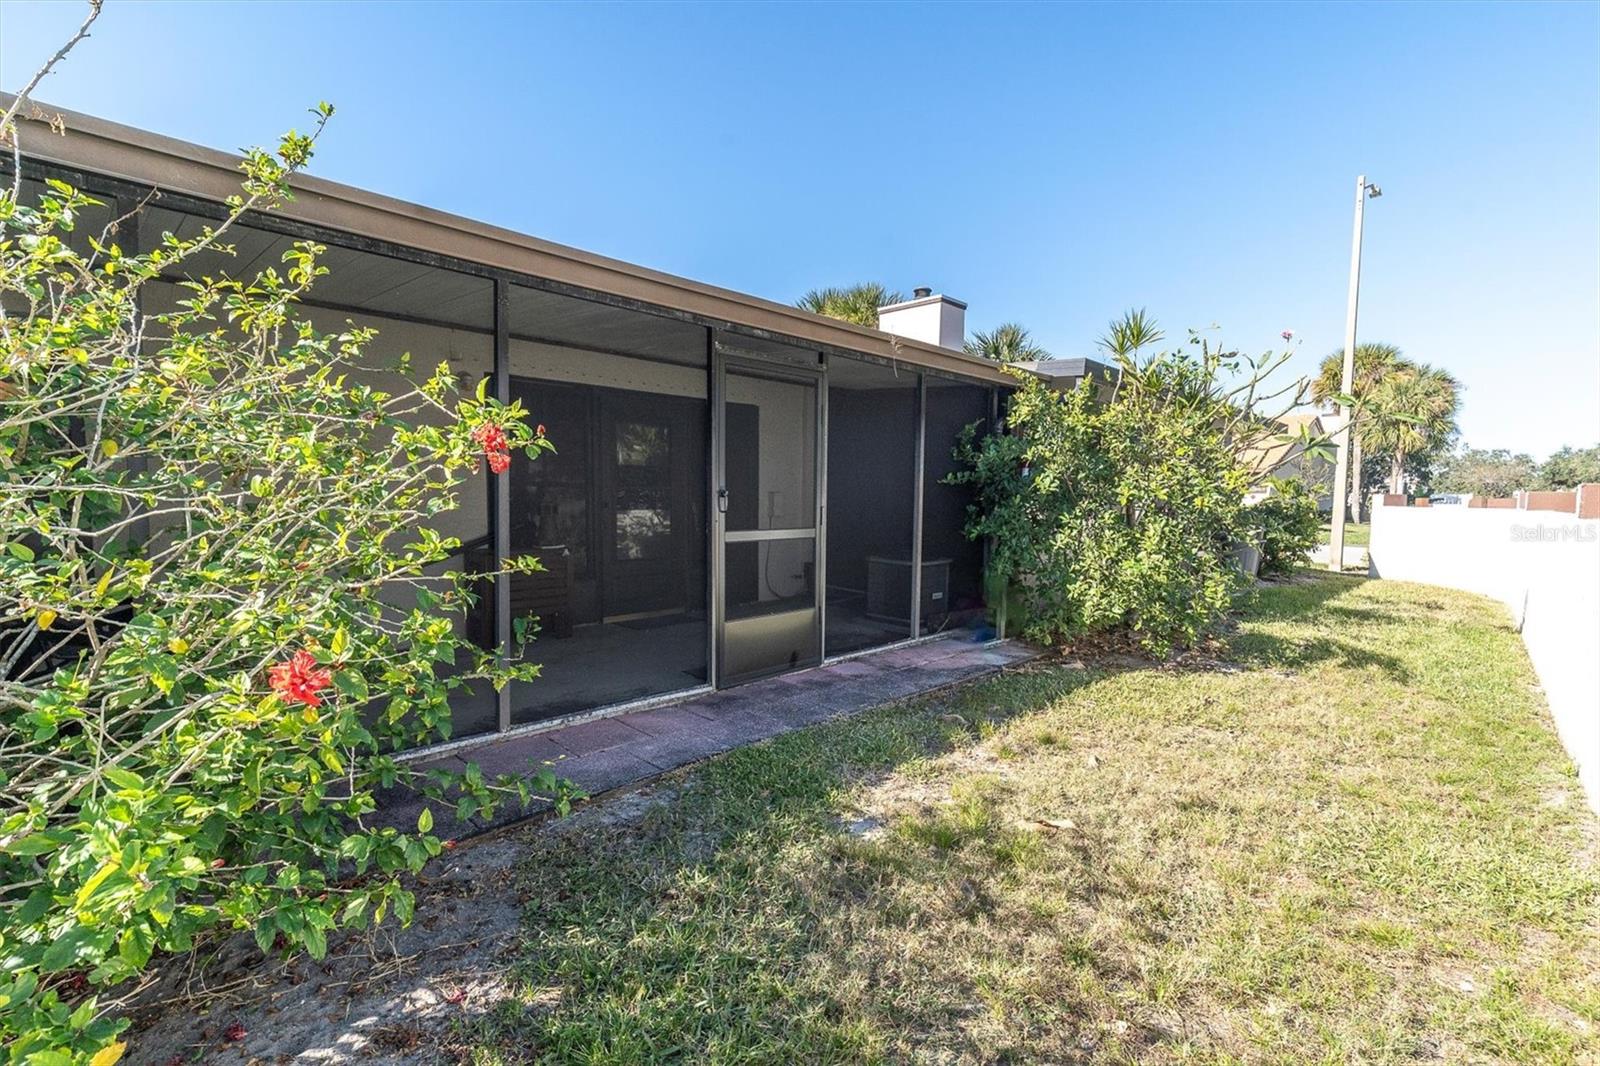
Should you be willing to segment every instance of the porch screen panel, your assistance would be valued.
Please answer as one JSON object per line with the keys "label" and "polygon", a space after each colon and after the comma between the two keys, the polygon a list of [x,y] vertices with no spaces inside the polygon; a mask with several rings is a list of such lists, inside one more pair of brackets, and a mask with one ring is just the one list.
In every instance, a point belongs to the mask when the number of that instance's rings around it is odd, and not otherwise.
{"label": "porch screen panel", "polygon": [[979,435],[989,431],[990,391],[986,386],[970,385],[930,375],[926,392],[926,435],[923,501],[923,563],[924,573],[922,634],[980,624],[984,618],[983,577],[983,543],[966,538],[964,530],[972,494],[968,488],[943,484],[944,478],[961,466],[953,455],[963,429],[972,424]]}
{"label": "porch screen panel", "polygon": [[516,453],[509,471],[511,550],[540,559],[543,572],[511,578],[512,613],[532,639],[519,650],[525,660],[541,665],[540,678],[512,685],[512,724],[518,725],[705,685],[708,665],[708,363],[706,330],[677,320],[514,285],[509,298],[511,395],[527,409],[530,423],[543,424],[555,450],[532,458]]}
{"label": "porch screen panel", "polygon": [[[493,371],[493,292],[489,279],[349,247],[330,234],[320,261],[330,272],[317,280],[295,309],[321,332],[340,333],[354,325],[376,329],[348,381],[398,395],[410,390],[408,381],[427,377],[441,362],[448,365],[462,392],[468,394]],[[430,517],[427,524],[442,536],[460,540],[460,548],[445,561],[428,569],[421,587],[438,595],[455,587],[451,574],[486,569],[491,559],[488,472],[480,469],[456,488],[456,507]],[[247,225],[234,226],[228,233],[232,254],[216,249],[184,262],[183,274],[249,278],[269,266],[282,270],[282,258],[295,238]],[[493,689],[485,682],[464,679],[471,655],[463,653],[456,662],[437,665],[439,675],[460,680],[450,697],[452,740],[493,731],[498,727]],[[431,609],[447,613],[458,635],[474,643],[493,628],[493,597],[487,582],[473,585],[475,600],[457,612],[439,605]],[[148,248],[166,232],[196,237],[210,220],[153,205],[140,215],[141,242]],[[417,606],[419,588],[409,583],[391,581],[378,590],[394,621]],[[169,309],[188,294],[174,278],[146,286],[142,296],[147,313]],[[411,416],[415,421],[443,425],[455,415],[423,405]],[[367,711],[376,715],[386,708],[378,703]],[[401,358],[408,357],[409,370],[402,372]]]}
{"label": "porch screen panel", "polygon": [[834,656],[910,637],[917,374],[906,368],[838,357],[831,360],[828,369],[828,431],[825,654]]}

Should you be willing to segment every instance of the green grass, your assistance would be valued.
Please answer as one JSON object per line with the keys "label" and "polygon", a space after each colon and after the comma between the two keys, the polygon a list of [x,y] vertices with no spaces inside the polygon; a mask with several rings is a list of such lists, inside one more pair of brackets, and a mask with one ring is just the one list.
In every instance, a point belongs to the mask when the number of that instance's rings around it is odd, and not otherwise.
{"label": "green grass", "polygon": [[728,754],[682,776],[672,797],[625,821],[581,815],[566,829],[530,835],[517,886],[528,898],[525,933],[506,968],[511,994],[493,1013],[457,1027],[446,1049],[466,1061],[611,1063],[1046,1062],[1593,1062],[1600,1055],[1595,826],[1553,733],[1518,638],[1496,604],[1435,588],[1323,575],[1265,589],[1220,656],[1226,668],[1129,670],[1047,663]]}
{"label": "green grass", "polygon": [[[1370,543],[1370,524],[1346,522],[1344,538],[1346,547],[1367,547]],[[1320,543],[1327,544],[1331,536],[1331,522],[1323,528],[1320,538]]]}

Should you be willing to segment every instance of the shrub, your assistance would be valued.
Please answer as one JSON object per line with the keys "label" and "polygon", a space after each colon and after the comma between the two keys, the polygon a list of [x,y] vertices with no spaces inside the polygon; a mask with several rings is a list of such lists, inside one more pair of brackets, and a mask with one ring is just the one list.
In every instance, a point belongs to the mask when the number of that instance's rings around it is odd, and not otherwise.
{"label": "shrub", "polygon": [[1014,371],[1019,386],[1010,403],[1006,435],[976,440],[970,428],[956,449],[965,466],[948,480],[973,487],[967,535],[993,538],[992,568],[1019,590],[1025,611],[1023,635],[1038,641],[1055,641],[1104,630],[1126,632],[1154,654],[1192,643],[1229,609],[1242,582],[1228,555],[1250,526],[1242,502],[1251,478],[1239,456],[1277,422],[1252,413],[1258,384],[1284,361],[1280,355],[1255,360],[1216,350],[1196,336],[1186,349],[1142,358],[1137,349],[1161,337],[1152,324],[1137,313],[1114,325],[1112,338],[1133,338],[1130,344],[1113,344],[1121,373],[1113,396],[1103,403],[1088,379],[1070,392],[1057,393],[1034,376]]}
{"label": "shrub", "polygon": [[[517,406],[455,395],[446,365],[389,393],[350,377],[373,331],[355,328],[330,336],[295,318],[295,303],[323,272],[318,245],[301,242],[256,278],[193,281],[172,313],[141,315],[140,288],[224,239],[235,218],[280,203],[290,174],[309,159],[316,133],[286,135],[277,152],[251,151],[229,221],[190,240],[167,235],[158,249],[139,256],[74,228],[91,199],[56,181],[35,205],[21,203],[20,181],[0,194],[0,859],[0,1034],[12,1062],[116,1061],[121,1024],[94,992],[140,974],[156,952],[184,952],[206,935],[249,928],[263,951],[324,953],[330,930],[410,916],[413,901],[398,879],[442,850],[428,811],[412,833],[372,824],[376,790],[404,784],[448,796],[464,816],[531,791],[521,779],[486,782],[480,773],[421,775],[391,753],[449,734],[449,693],[476,677],[502,685],[537,668],[505,667],[461,639],[452,620],[474,597],[472,579],[431,577],[459,546],[432,527],[482,460],[501,471],[511,448],[537,454],[550,447]],[[570,792],[545,768],[530,786],[564,804]]]}
{"label": "shrub", "polygon": [[1318,544],[1324,523],[1315,494],[1298,478],[1276,478],[1269,481],[1273,495],[1249,508],[1248,516],[1260,533],[1261,551],[1260,572],[1264,575],[1284,575],[1306,560],[1308,553]]}

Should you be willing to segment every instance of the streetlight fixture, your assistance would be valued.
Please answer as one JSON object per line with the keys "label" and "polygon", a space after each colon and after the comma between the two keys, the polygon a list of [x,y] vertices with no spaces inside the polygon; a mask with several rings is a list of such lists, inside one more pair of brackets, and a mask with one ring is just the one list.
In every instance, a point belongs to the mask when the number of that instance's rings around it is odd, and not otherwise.
{"label": "streetlight fixture", "polygon": [[[1341,397],[1351,398],[1353,390],[1364,209],[1365,201],[1382,196],[1381,188],[1361,174],[1356,181],[1354,221],[1346,329],[1341,378]],[[1341,421],[1338,435],[1329,547],[1329,570],[1342,571],[1344,544],[1344,529],[1350,478],[1350,459],[1353,410],[1342,402],[1339,406]]]}

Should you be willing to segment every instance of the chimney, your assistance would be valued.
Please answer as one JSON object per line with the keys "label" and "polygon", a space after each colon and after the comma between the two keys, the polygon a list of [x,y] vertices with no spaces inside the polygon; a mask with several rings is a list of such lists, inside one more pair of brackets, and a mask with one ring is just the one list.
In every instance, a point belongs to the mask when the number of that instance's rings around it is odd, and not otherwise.
{"label": "chimney", "polygon": [[879,329],[895,335],[958,351],[964,349],[966,303],[947,296],[933,293],[929,287],[917,287],[912,299],[879,308]]}

